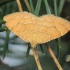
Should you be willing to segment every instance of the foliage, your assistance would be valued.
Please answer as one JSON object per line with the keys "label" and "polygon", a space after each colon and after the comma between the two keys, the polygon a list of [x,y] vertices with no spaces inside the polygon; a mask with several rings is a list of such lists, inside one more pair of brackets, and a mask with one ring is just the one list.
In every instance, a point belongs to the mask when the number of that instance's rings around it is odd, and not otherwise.
{"label": "foliage", "polygon": [[[69,11],[70,5],[69,6],[70,2],[69,0],[65,1],[66,0],[28,0],[31,10],[31,13],[36,14],[34,15],[39,16],[45,14],[52,14],[50,13],[57,15],[55,16],[60,16],[66,18],[64,17],[70,16],[70,12],[69,14],[70,9]],[[1,47],[5,48],[3,50],[3,54],[2,52],[4,58],[6,54],[7,51],[8,53],[8,47],[9,41],[10,41],[15,38],[17,37],[15,36],[10,39],[9,35],[10,33],[10,32],[5,26],[5,28],[1,25],[4,25],[5,21],[2,20],[4,16],[10,13],[12,13],[18,11],[18,6],[17,8],[16,0],[1,0],[0,3],[0,20],[1,18],[0,23],[0,32],[6,31],[6,33],[5,44],[1,46],[0,44],[0,48]],[[68,51],[68,50],[63,52],[64,47],[63,49],[62,45],[63,47],[63,44],[60,44],[64,42],[62,40],[66,38],[68,36],[65,36],[61,38],[56,40],[56,42],[53,44],[56,44],[57,48],[56,53],[57,51],[57,57],[59,61],[62,65],[63,67],[63,62],[64,64],[63,59],[64,58],[66,58],[64,56],[65,56]],[[25,2],[21,0],[22,6],[23,6],[23,10],[29,11],[28,8],[29,7],[27,7]],[[28,57],[30,49],[30,47],[29,47],[27,51],[27,53],[26,57]],[[43,45],[40,45],[41,51],[44,53],[42,46]],[[66,4],[68,4],[68,8],[66,8]],[[64,53],[64,55],[62,55],[62,53]],[[58,68],[53,67],[56,69]],[[68,44],[67,41],[66,44]],[[30,44],[28,45],[30,46]],[[50,68],[49,70],[51,70]],[[51,4],[52,3],[54,4]],[[56,43],[57,42],[57,45]],[[54,48],[53,49],[54,51]]]}

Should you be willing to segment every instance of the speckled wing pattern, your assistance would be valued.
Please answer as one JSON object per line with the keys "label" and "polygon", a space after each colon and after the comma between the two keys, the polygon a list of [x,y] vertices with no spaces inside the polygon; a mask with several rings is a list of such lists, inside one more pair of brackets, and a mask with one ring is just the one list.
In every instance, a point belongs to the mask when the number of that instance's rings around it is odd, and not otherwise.
{"label": "speckled wing pattern", "polygon": [[45,15],[40,17],[36,17],[36,16],[30,13],[26,12],[17,12],[6,16],[3,18],[6,22],[6,25],[8,28],[10,30],[14,33],[19,37],[25,41],[28,42],[30,42],[33,48],[34,46],[35,48],[36,44],[39,44],[44,43],[49,41],[60,37],[61,36],[62,36],[67,33],[70,29],[70,25],[68,21],[63,19],[59,17],[57,17],[51,14]]}

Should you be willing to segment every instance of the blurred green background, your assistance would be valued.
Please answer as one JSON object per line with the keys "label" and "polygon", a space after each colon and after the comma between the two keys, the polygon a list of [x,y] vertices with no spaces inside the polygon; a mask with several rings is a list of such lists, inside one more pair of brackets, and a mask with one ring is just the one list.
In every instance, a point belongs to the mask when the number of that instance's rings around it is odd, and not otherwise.
{"label": "blurred green background", "polygon": [[[38,70],[36,64],[35,59],[34,59],[32,50],[30,50],[29,57],[26,59],[25,59],[27,51],[28,45],[29,44],[23,41],[11,32],[9,30],[5,29],[5,24],[3,23],[6,23],[2,20],[5,15],[18,11],[19,11],[18,8],[16,1],[17,0],[1,0],[0,3],[0,70]],[[36,14],[34,15],[39,16],[50,13],[55,14],[57,16],[59,16],[70,21],[70,0],[28,0],[29,3],[31,7],[31,13]],[[60,42],[59,39],[56,43],[56,40],[54,40],[50,42],[49,41],[49,46],[50,44],[51,48],[56,56],[59,60],[60,63],[63,68],[63,70],[70,70],[70,61],[69,63],[70,57],[68,60],[68,62],[66,61],[68,57],[67,58],[67,54],[69,57],[70,52],[70,32],[67,33],[67,34],[60,38]],[[40,48],[40,45],[37,46],[38,53],[40,58],[40,60],[43,70],[58,70],[58,69],[55,64],[48,51],[44,43],[43,45],[43,49],[45,54],[44,56]],[[29,11],[24,1],[25,0],[20,0],[24,11],[28,11],[29,13]],[[3,58],[4,56],[4,60]],[[62,47],[59,47],[60,46]]]}

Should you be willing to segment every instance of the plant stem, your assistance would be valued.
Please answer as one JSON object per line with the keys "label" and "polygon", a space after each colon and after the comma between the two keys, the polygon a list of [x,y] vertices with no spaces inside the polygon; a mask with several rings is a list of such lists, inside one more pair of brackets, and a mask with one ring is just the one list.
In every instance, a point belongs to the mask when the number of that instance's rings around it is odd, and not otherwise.
{"label": "plant stem", "polygon": [[35,60],[39,70],[43,70],[42,69],[39,59],[38,55],[35,49],[36,48],[32,48]]}
{"label": "plant stem", "polygon": [[48,44],[46,44],[48,50],[50,54],[53,59],[59,70],[63,70],[61,66],[58,61],[53,52]]}
{"label": "plant stem", "polygon": [[16,0],[19,10],[21,13],[23,11],[20,1],[21,0]]}
{"label": "plant stem", "polygon": [[25,3],[29,11],[31,12],[31,10],[28,0],[24,0]]}

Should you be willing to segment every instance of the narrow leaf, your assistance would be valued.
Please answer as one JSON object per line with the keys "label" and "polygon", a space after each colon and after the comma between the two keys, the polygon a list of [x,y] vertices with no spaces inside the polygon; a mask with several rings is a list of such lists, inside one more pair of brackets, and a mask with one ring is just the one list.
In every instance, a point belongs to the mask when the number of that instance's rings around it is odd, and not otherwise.
{"label": "narrow leaf", "polygon": [[6,32],[6,36],[4,49],[3,52],[4,50],[3,56],[3,60],[5,57],[7,51],[8,53],[8,50],[9,38],[10,31],[7,29]]}
{"label": "narrow leaf", "polygon": [[26,56],[26,59],[29,55],[29,54],[31,47],[30,42],[28,45]]}
{"label": "narrow leaf", "polygon": [[3,24],[7,22],[3,20],[1,18],[0,20],[0,24]]}
{"label": "narrow leaf", "polygon": [[49,14],[51,14],[51,11],[47,0],[44,0],[45,6],[46,8],[46,12]]}
{"label": "narrow leaf", "polygon": [[56,38],[57,46],[57,58],[59,61],[60,55],[60,48],[61,50],[60,38],[58,38],[57,40]]}
{"label": "narrow leaf", "polygon": [[59,6],[58,9],[58,15],[60,15],[62,11],[65,1],[66,0],[60,0]]}
{"label": "narrow leaf", "polygon": [[0,2],[0,6],[5,5],[5,4],[16,0],[1,0]]}
{"label": "narrow leaf", "polygon": [[32,0],[29,0],[31,9],[31,11],[34,15],[34,8]]}
{"label": "narrow leaf", "polygon": [[6,28],[0,28],[0,32],[2,32],[8,29]]}
{"label": "narrow leaf", "polygon": [[40,48],[43,54],[45,55],[42,44],[40,44]]}
{"label": "narrow leaf", "polygon": [[57,0],[54,0],[54,12],[57,17]]}
{"label": "narrow leaf", "polygon": [[40,9],[42,0],[37,0],[37,2],[35,10],[35,15],[38,16]]}

